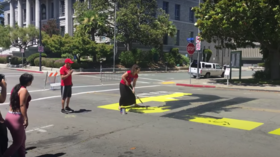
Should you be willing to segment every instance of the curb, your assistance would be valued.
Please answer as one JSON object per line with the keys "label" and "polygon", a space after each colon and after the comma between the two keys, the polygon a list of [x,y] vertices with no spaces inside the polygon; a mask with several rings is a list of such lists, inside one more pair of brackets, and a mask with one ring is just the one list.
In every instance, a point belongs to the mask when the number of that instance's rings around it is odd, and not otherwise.
{"label": "curb", "polygon": [[39,71],[30,70],[20,69],[13,69],[19,71],[23,71],[33,73],[41,73],[41,74],[45,72]]}
{"label": "curb", "polygon": [[248,91],[263,92],[271,92],[280,93],[280,90],[269,90],[255,89],[250,89],[238,88],[224,87],[217,87],[215,88],[220,89],[235,90],[243,90],[244,92],[244,90]]}
{"label": "curb", "polygon": [[202,85],[188,84],[183,84],[177,83],[176,86],[180,86],[191,87],[204,88],[216,88],[216,86],[206,85]]}

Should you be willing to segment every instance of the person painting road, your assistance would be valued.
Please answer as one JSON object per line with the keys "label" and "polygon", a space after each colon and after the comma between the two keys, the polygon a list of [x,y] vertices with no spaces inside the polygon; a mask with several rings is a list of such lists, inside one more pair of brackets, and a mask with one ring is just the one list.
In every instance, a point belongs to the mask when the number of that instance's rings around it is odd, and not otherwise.
{"label": "person painting road", "polygon": [[[136,98],[134,94],[135,92],[135,88],[138,77],[139,71],[140,73],[140,67],[136,64],[132,66],[131,70],[129,70],[122,75],[122,79],[119,86],[120,90],[120,96],[121,94],[119,101],[119,109],[121,109],[121,106],[129,106],[135,104],[133,105],[138,106],[140,105],[136,104]],[[131,82],[133,81],[133,83],[131,86]]]}
{"label": "person painting road", "polygon": [[17,152],[19,157],[25,157],[25,145],[26,137],[25,130],[27,127],[29,123],[28,122],[27,110],[29,106],[29,102],[31,101],[31,97],[27,89],[26,88],[32,84],[33,79],[33,75],[25,73],[21,75],[19,79],[20,83],[15,86],[14,87],[11,92],[10,101],[10,107],[9,111],[6,116],[5,121],[5,123],[9,130],[11,134],[13,139],[13,143],[12,144],[7,150],[4,154],[3,157],[10,157],[16,153]]}
{"label": "person painting road", "polygon": [[[4,124],[4,120],[1,114],[1,111],[0,114],[0,156],[2,156],[6,150],[8,145],[8,138],[6,125]],[[0,103],[4,103],[6,99],[7,91],[6,93],[7,85],[5,81],[4,76],[5,75],[1,75],[0,73],[1,81],[0,79],[1,83],[0,81],[1,92],[0,99]]]}
{"label": "person painting road", "polygon": [[[73,87],[72,80],[72,76],[73,70],[71,70],[71,64],[75,63],[70,59],[68,58],[66,59],[65,60],[65,65],[60,69],[61,81],[61,89],[62,103],[62,107],[61,111],[62,113],[75,112],[69,106],[70,100],[72,93],[72,85]],[[66,101],[66,106],[64,109],[65,103],[65,99]]]}

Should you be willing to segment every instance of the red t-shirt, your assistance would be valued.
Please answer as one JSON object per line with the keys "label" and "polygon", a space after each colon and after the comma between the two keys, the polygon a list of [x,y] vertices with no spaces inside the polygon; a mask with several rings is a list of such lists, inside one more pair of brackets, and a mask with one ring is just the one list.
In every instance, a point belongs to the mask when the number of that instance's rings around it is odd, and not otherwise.
{"label": "red t-shirt", "polygon": [[[128,80],[129,85],[130,85],[134,78],[138,78],[138,74],[137,74],[133,76],[130,70],[128,72],[127,70],[128,76],[126,78],[127,82]],[[122,79],[120,83],[122,83],[122,84],[126,85],[125,81]]]}
{"label": "red t-shirt", "polygon": [[[62,80],[61,78],[61,86],[67,86],[72,85],[72,77],[70,74],[66,79]],[[71,68],[67,68],[65,65],[61,67],[63,68],[60,69],[60,75],[67,75],[69,73],[70,69]]]}

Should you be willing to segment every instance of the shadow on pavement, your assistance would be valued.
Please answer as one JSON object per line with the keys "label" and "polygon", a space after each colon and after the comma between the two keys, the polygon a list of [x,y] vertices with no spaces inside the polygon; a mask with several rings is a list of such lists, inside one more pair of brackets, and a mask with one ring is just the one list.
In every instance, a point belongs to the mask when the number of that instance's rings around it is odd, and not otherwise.
{"label": "shadow on pavement", "polygon": [[38,156],[36,157],[59,157],[65,155],[65,153],[58,153],[56,154],[46,154]]}
{"label": "shadow on pavement", "polygon": [[251,98],[245,98],[241,97],[233,98],[231,99],[218,102],[210,102],[216,100],[222,99],[224,98],[214,95],[203,95],[195,94],[190,96],[191,97],[198,97],[198,99],[190,100],[186,100],[172,101],[166,102],[166,106],[168,106],[170,110],[178,108],[188,106],[192,103],[197,102],[209,102],[209,103],[202,105],[197,106],[183,110],[176,112],[170,113],[162,116],[162,117],[175,118],[175,119],[188,120],[192,119],[196,116],[203,117],[215,118],[220,119],[216,117],[206,116],[205,116],[200,115],[209,112],[215,113],[219,113],[222,111],[229,112],[236,108],[226,108],[226,107],[239,104],[248,102],[256,99]]}
{"label": "shadow on pavement", "polygon": [[81,109],[79,110],[77,110],[72,113],[78,113],[91,112],[93,110]]}

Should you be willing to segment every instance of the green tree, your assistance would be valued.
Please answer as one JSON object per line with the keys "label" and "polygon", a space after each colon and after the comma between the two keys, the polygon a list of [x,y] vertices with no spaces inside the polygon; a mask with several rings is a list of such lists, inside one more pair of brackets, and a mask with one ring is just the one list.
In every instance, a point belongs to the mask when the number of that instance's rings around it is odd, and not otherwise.
{"label": "green tree", "polygon": [[280,31],[279,27],[280,21],[280,1],[262,0],[256,0],[252,1],[242,0],[227,1],[223,0],[205,0],[205,2],[201,3],[200,7],[195,7],[194,9],[196,17],[198,20],[196,24],[201,31],[201,37],[209,42],[213,41],[215,42],[218,38],[222,41],[221,45],[233,49],[239,47],[254,46],[254,42],[260,43],[262,48],[268,51],[270,58],[270,70],[271,68],[270,74],[272,79],[280,79],[280,69],[279,65],[280,59],[280,45],[278,44],[280,41]]}
{"label": "green tree", "polygon": [[210,59],[212,55],[212,51],[209,49],[204,49],[203,52],[203,61],[205,62],[209,62]]}
{"label": "green tree", "polygon": [[[90,35],[91,39],[91,40],[95,41],[95,36],[101,36],[105,35],[108,37],[112,37],[113,31],[112,20],[111,15],[112,11],[109,9],[111,5],[108,0],[89,0],[89,4],[88,6],[88,1],[84,2],[78,2],[80,1],[75,2],[74,7],[75,10],[76,20],[79,24],[77,27],[77,29],[76,33],[80,35],[80,36],[86,33]],[[107,8],[109,10],[104,10]],[[104,3],[99,3],[102,2]]]}
{"label": "green tree", "polygon": [[10,35],[10,30],[9,26],[6,26],[0,25],[0,37],[1,35],[0,42],[0,47],[7,48],[9,48],[11,44]]}
{"label": "green tree", "polygon": [[128,52],[131,48],[132,43],[140,43],[144,45],[151,45],[158,48],[162,51],[163,43],[163,37],[166,35],[173,36],[177,30],[174,24],[169,21],[169,15],[165,13],[162,9],[158,9],[157,2],[156,0],[119,0],[120,8],[117,13],[117,17],[118,41],[124,42],[126,46]]}
{"label": "green tree", "polygon": [[48,49],[54,53],[61,53],[62,55],[63,51],[63,47],[65,46],[64,42],[63,38],[64,39],[61,35],[52,35],[52,37],[51,37],[47,34],[44,32],[42,32],[43,39],[42,40],[42,44]]}
{"label": "green tree", "polygon": [[34,25],[30,25],[27,27],[19,27],[16,25],[15,27],[10,29],[10,37],[11,45],[15,47],[17,47],[21,50],[22,49],[26,50],[29,47],[33,45],[33,41],[37,38],[38,38],[39,32],[40,31],[33,26]]}
{"label": "green tree", "polygon": [[43,31],[47,33],[51,38],[53,34],[58,35],[59,33],[59,31],[56,20],[48,20],[46,24],[43,25],[42,30]]}
{"label": "green tree", "polygon": [[[87,37],[82,37],[74,36],[72,40],[71,51],[68,52],[78,57],[77,58],[77,60],[80,64],[80,58],[84,56],[92,56],[94,58],[95,54],[96,56],[95,47],[96,45],[94,41],[91,40]],[[69,46],[70,48],[70,45]]]}

